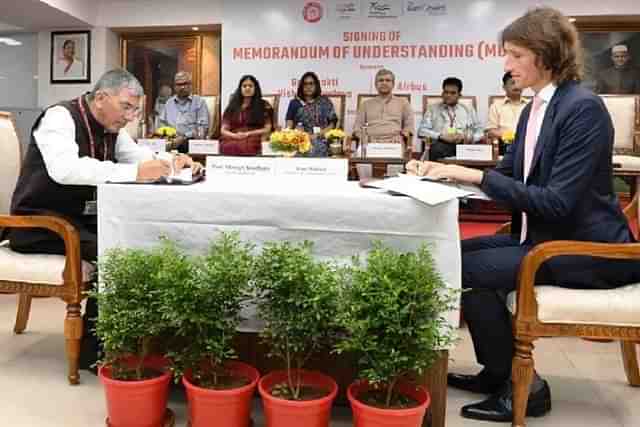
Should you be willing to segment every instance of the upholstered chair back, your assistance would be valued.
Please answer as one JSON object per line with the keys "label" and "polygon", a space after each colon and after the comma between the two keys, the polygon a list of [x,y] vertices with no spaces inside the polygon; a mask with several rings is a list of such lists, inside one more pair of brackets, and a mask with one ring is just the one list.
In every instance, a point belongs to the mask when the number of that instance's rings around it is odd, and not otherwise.
{"label": "upholstered chair back", "polygon": [[0,112],[0,215],[4,215],[9,214],[11,199],[17,180],[20,171],[21,161],[21,148],[16,129],[11,113],[4,112]]}
{"label": "upholstered chair back", "polygon": [[604,102],[611,116],[615,130],[614,149],[614,153],[619,154],[628,154],[640,152],[640,96],[634,95],[600,95]]}

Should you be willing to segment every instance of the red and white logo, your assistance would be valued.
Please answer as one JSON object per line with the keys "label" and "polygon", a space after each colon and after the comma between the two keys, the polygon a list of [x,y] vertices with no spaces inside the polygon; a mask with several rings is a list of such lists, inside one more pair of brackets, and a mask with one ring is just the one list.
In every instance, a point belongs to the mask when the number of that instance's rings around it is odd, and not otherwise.
{"label": "red and white logo", "polygon": [[302,12],[304,20],[310,23],[314,23],[319,21],[323,15],[323,8],[320,2],[314,1],[310,1],[305,4]]}

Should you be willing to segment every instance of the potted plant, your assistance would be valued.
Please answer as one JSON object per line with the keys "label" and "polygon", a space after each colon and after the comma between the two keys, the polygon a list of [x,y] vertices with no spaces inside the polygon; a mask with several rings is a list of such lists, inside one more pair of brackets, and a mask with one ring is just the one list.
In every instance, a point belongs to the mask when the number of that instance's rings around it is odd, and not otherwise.
{"label": "potted plant", "polygon": [[437,356],[437,351],[447,346],[453,338],[453,332],[446,322],[444,314],[453,307],[454,295],[446,287],[426,246],[412,253],[402,253],[376,242],[367,257],[366,264],[355,258],[349,281],[343,288],[342,305],[340,316],[345,335],[336,346],[338,352],[349,351],[359,356],[359,379],[348,388],[347,395],[352,407],[355,423],[357,427],[388,425],[390,419],[394,420],[394,426],[420,427],[430,399],[426,390],[407,381],[407,377],[416,373],[421,373],[430,366]]}
{"label": "potted plant", "polygon": [[100,289],[92,294],[98,300],[99,312],[96,324],[96,333],[103,343],[105,355],[100,362],[99,376],[105,388],[108,414],[107,425],[114,427],[126,427],[144,425],[162,425],[164,419],[171,414],[166,408],[168,390],[171,374],[166,368],[166,363],[162,355],[152,354],[152,343],[154,339],[171,334],[169,323],[164,313],[166,291],[175,284],[188,279],[191,274],[192,266],[190,260],[169,241],[163,240],[162,244],[150,250],[132,249],[115,249],[109,252],[100,263]]}
{"label": "potted plant", "polygon": [[247,427],[250,421],[251,399],[259,378],[258,371],[249,365],[232,360],[236,355],[231,345],[240,321],[241,304],[247,299],[253,266],[252,245],[242,243],[237,234],[222,233],[220,237],[211,244],[207,254],[195,263],[194,273],[191,279],[180,283],[168,292],[166,315],[170,318],[178,336],[185,339],[176,341],[177,345],[169,353],[177,379],[180,375],[187,392],[190,427],[206,427],[214,425],[221,427]]}
{"label": "potted plant", "polygon": [[256,291],[258,314],[266,324],[261,335],[270,345],[270,355],[280,358],[285,363],[285,370],[272,372],[261,379],[258,386],[263,402],[265,416],[268,427],[328,426],[331,406],[337,392],[337,385],[333,379],[318,372],[307,371],[303,369],[309,358],[317,351],[330,347],[335,341],[337,326],[336,320],[339,273],[327,263],[318,262],[313,258],[310,241],[297,244],[285,242],[266,244],[257,259],[254,283]]}

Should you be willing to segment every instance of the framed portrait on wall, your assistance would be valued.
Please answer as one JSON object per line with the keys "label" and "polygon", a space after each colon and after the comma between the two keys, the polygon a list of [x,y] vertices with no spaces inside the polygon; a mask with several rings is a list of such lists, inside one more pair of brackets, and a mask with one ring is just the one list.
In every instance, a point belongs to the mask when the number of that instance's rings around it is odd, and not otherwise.
{"label": "framed portrait on wall", "polygon": [[90,31],[86,31],[56,31],[51,33],[51,46],[50,81],[52,84],[75,83],[91,83],[91,36]]}
{"label": "framed portrait on wall", "polygon": [[640,20],[635,21],[627,17],[576,17],[575,24],[579,32],[584,51],[585,77],[582,84],[597,93],[602,94],[625,95],[635,94],[640,95]]}

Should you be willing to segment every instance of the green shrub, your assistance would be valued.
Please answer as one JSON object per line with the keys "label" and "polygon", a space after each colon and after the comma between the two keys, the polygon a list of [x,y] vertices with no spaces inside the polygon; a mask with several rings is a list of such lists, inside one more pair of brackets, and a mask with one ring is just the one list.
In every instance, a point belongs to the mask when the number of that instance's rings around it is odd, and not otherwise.
{"label": "green shrub", "polygon": [[340,312],[341,324],[347,333],[337,346],[337,352],[349,351],[359,355],[360,377],[366,380],[375,388],[384,390],[386,407],[390,406],[395,399],[395,385],[403,376],[413,373],[421,373],[432,364],[436,357],[438,349],[446,348],[453,338],[453,333],[444,316],[446,311],[453,308],[454,296],[446,287],[426,246],[413,253],[402,253],[376,242],[367,257],[366,264],[355,258],[351,272],[351,280],[344,286]]}
{"label": "green shrub", "polygon": [[331,347],[335,341],[337,325],[336,318],[338,307],[338,287],[340,275],[337,269],[328,264],[314,260],[311,251],[313,245],[309,242],[294,244],[287,242],[267,243],[256,260],[255,285],[259,317],[266,322],[261,336],[270,344],[270,356],[277,357],[284,361],[288,375],[288,394],[294,401],[300,398],[301,385],[299,375],[294,378],[292,369],[302,369],[310,357],[319,350]]}

